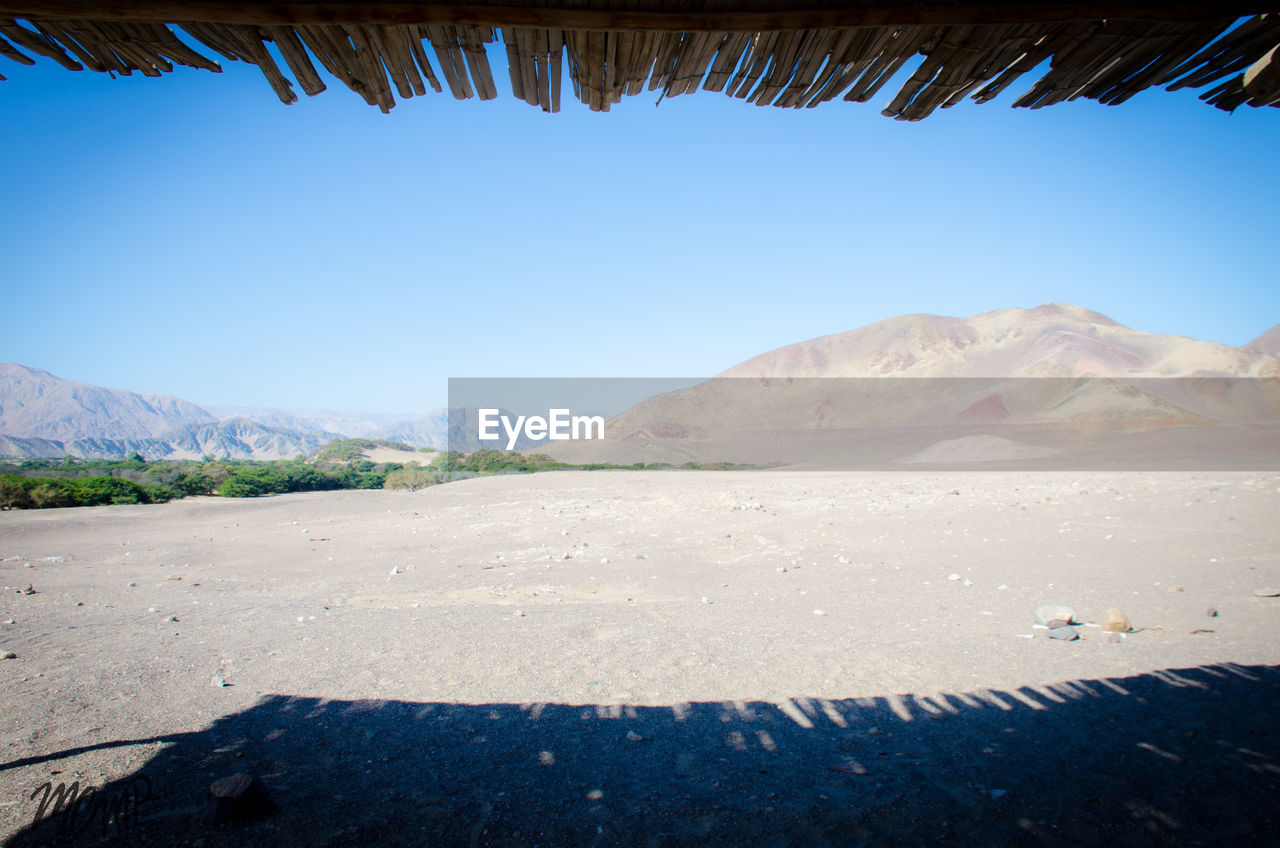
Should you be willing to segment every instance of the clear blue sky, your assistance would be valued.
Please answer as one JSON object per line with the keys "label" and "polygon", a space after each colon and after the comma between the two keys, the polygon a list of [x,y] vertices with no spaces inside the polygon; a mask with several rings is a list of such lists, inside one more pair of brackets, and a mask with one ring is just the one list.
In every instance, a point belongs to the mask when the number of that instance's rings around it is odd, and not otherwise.
{"label": "clear blue sky", "polygon": [[511,98],[504,56],[492,54],[500,100],[455,102],[447,93],[402,102],[386,116],[331,79],[329,91],[286,108],[254,67],[226,61],[221,75],[183,69],[157,80],[67,72],[47,59],[27,68],[0,58],[0,153],[6,165],[0,219],[4,323],[0,357],[100,385],[178,395],[198,403],[407,412],[444,404],[447,377],[710,375],[761,351],[911,312],[957,315],[1057,301],[1079,304],[1141,329],[1241,345],[1280,321],[1280,273],[1276,264],[1280,179],[1280,110],[1243,108],[1232,116],[1200,103],[1193,92],[1149,91],[1118,108],[1082,101],[1033,112],[1009,107],[1029,78],[989,105],[965,104],[910,125],[879,116],[888,89],[870,104],[833,103],[805,111],[760,108],[711,92],[665,100],[646,93],[598,115],[573,101],[566,81],[564,111],[550,116]]}

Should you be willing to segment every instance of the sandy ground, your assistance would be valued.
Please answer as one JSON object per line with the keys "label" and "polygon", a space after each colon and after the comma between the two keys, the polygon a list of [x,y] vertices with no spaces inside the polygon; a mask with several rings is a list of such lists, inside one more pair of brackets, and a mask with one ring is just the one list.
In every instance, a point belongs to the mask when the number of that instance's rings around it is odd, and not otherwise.
{"label": "sandy ground", "polygon": [[[170,504],[0,513],[0,649],[18,655],[0,662],[0,836],[13,844],[283,845],[1058,844],[1205,844],[1229,840],[1275,844],[1280,758],[1280,601],[1254,592],[1280,586],[1280,475],[1235,473],[816,473],[776,472],[570,472],[469,480],[415,492],[327,492],[250,500],[190,499]],[[41,784],[76,781],[117,793],[143,775],[150,797],[120,823],[34,821]],[[210,780],[241,770],[262,777],[280,812],[245,824],[203,825],[198,816]],[[1140,629],[1113,642],[1087,622],[1075,642],[1059,642],[1033,626],[1031,610],[1047,600],[1071,604],[1085,623],[1116,606]]]}
{"label": "sandy ground", "polygon": [[403,450],[381,446],[362,450],[361,457],[376,463],[398,463],[403,464],[416,463],[426,467],[437,455],[436,451],[427,452],[412,450]]}

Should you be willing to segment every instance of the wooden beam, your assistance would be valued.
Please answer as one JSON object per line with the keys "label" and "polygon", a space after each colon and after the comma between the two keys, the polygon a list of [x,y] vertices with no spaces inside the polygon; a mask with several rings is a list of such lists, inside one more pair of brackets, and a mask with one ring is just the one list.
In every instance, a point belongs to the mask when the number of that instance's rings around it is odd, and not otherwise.
{"label": "wooden beam", "polygon": [[1253,106],[1274,105],[1280,104],[1280,45],[1270,51],[1247,70],[1243,77],[1243,86],[1249,98],[1248,102]]}
{"label": "wooden beam", "polygon": [[862,0],[831,8],[784,8],[765,10],[724,11],[708,12],[569,8],[562,6],[478,5],[384,0],[348,0],[344,2],[317,2],[313,0],[113,0],[0,0],[0,16],[17,18],[180,23],[184,21],[272,26],[331,24],[469,25],[596,31],[703,32],[762,32],[871,26],[1041,23],[1100,19],[1162,21],[1218,20],[1280,9],[1277,0],[1225,0],[1209,3],[1174,0],[1102,0],[1098,2],[1034,2],[1030,0],[1002,0],[913,2],[909,0]]}

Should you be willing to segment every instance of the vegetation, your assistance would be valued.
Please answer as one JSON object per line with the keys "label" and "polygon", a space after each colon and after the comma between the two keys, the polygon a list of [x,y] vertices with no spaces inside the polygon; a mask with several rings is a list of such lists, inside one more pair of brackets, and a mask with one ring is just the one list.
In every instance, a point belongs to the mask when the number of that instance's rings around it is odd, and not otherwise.
{"label": "vegetation", "polygon": [[387,440],[375,439],[345,439],[332,442],[322,448],[316,456],[316,462],[350,462],[360,459],[364,451],[378,447],[384,447],[403,451],[409,454],[416,452],[413,447],[405,443]]}
{"label": "vegetation", "polygon": [[383,483],[383,488],[390,489],[406,489],[413,491],[443,482],[443,476],[436,471],[413,464],[407,467],[389,473]]}
{"label": "vegetation", "polygon": [[164,486],[142,484],[127,479],[107,477],[93,477],[73,479],[22,476],[18,474],[2,474],[0,478],[0,508],[39,508],[120,504],[155,503],[167,501],[176,496],[174,490]]}
{"label": "vegetation", "polygon": [[227,497],[248,497],[278,493],[348,489],[381,489],[388,475],[405,467],[396,463],[376,464],[360,458],[349,462],[308,461],[300,457],[290,460],[268,461],[233,460],[147,461],[133,457],[123,460],[30,460],[15,464],[0,464],[0,508],[30,508],[95,505],[115,503],[156,503],[190,495],[219,495]]}
{"label": "vegetation", "polygon": [[[198,495],[219,495],[225,497],[251,497],[274,494],[345,489],[418,489],[466,477],[561,470],[648,469],[673,468],[669,463],[618,465],[601,463],[576,465],[560,462],[544,454],[527,455],[490,450],[438,453],[425,466],[407,458],[421,455],[401,442],[353,439],[331,443],[310,460],[300,457],[289,460],[265,461],[216,459],[148,461],[136,453],[125,459],[108,460],[52,459],[0,463],[0,509],[163,503],[175,498]],[[363,457],[363,451],[376,447],[391,447],[406,451],[406,463],[375,463]],[[721,463],[687,463],[681,468],[718,470],[755,467]]]}

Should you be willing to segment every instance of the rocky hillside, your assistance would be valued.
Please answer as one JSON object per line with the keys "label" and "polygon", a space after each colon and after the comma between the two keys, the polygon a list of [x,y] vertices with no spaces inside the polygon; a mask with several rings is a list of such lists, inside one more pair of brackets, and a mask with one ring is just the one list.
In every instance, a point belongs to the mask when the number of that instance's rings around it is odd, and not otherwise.
{"label": "rocky hillside", "polygon": [[1280,342],[1275,329],[1244,348],[1130,329],[1103,315],[1077,306],[1053,303],[1031,309],[1007,308],[965,318],[919,314],[896,317],[844,333],[815,338],[762,354],[722,372],[721,377],[1071,377],[1090,375],[1105,377],[1280,376],[1280,359],[1265,348]]}
{"label": "rocky hillside", "polygon": [[157,438],[176,428],[217,423],[217,419],[201,407],[179,398],[106,388],[61,378],[42,370],[13,363],[1,363],[0,368],[0,434],[31,439],[70,441],[87,438],[98,439],[139,440]]}
{"label": "rocky hillside", "polygon": [[421,418],[387,415],[203,407],[179,398],[100,387],[59,377],[42,370],[13,363],[0,364],[0,457],[47,458],[68,455],[84,458],[119,458],[136,452],[148,459],[194,459],[206,456],[241,459],[278,459],[310,454],[333,440],[349,437],[393,438],[420,447],[443,447],[447,437],[447,417],[443,410]]}

